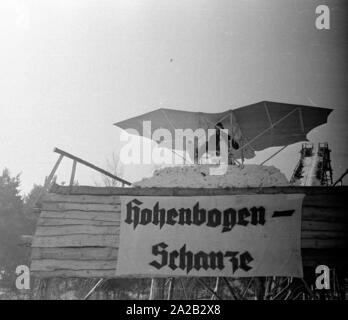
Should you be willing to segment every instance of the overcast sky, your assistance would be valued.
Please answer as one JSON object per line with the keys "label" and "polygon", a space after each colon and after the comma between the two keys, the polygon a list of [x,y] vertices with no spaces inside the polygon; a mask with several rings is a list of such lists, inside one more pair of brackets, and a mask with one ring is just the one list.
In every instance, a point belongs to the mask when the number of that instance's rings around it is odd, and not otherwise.
{"label": "overcast sky", "polygon": [[[347,127],[348,43],[346,34],[347,24],[347,7],[343,7],[344,1],[276,0],[253,1],[193,0],[140,1],[70,0],[15,1],[0,0],[0,170],[7,166],[13,174],[22,172],[22,190],[27,193],[34,183],[41,183],[49,173],[57,157],[52,151],[55,146],[104,167],[107,158],[120,149],[119,130],[112,123],[161,107],[174,108],[193,111],[218,112],[264,100],[268,100],[333,108],[328,124],[320,127],[308,135],[312,142],[328,142],[332,150],[334,173],[336,178],[348,167],[347,154]],[[286,149],[271,162],[289,176],[294,168],[299,157],[300,143]],[[315,7],[321,3],[330,6],[331,30],[317,30],[315,26]],[[88,169],[78,166],[77,175],[80,184],[93,184],[100,177]],[[124,177],[129,180],[136,180],[149,173],[151,168],[125,168]],[[72,161],[65,160],[58,172],[58,181],[68,181]],[[257,154],[256,163],[266,158],[270,150]]]}

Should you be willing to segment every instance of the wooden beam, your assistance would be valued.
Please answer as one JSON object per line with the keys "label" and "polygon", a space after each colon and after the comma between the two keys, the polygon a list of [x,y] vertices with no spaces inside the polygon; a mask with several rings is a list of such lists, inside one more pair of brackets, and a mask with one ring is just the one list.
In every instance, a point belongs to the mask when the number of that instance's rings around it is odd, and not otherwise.
{"label": "wooden beam", "polygon": [[87,300],[92,294],[96,289],[98,287],[106,280],[102,278],[101,279],[100,278],[87,294],[83,299],[83,300]]}
{"label": "wooden beam", "polygon": [[42,205],[42,210],[49,211],[56,211],[60,212],[65,211],[81,211],[88,212],[92,211],[105,212],[119,212],[120,210],[120,204],[98,204],[74,203],[64,202],[66,203],[61,203],[43,202]]}
{"label": "wooden beam", "polygon": [[120,197],[116,195],[110,195],[106,196],[98,195],[67,195],[52,193],[48,193],[42,198],[42,202],[54,202],[63,203],[67,202],[72,203],[95,204],[120,204]]}
{"label": "wooden beam", "polygon": [[50,259],[65,260],[117,260],[118,252],[118,248],[104,247],[100,247],[66,248],[57,247],[55,248],[32,248],[31,255],[32,260]]}
{"label": "wooden beam", "polygon": [[69,226],[39,226],[36,231],[35,236],[54,236],[69,235],[80,234],[101,235],[119,235],[120,231],[120,226],[108,226],[74,225]]}
{"label": "wooden beam", "polygon": [[83,224],[85,220],[102,221],[110,221],[119,222],[120,220],[120,212],[103,212],[93,211],[89,212],[83,211],[66,211],[62,212],[52,211],[43,211],[41,214],[41,218],[67,219],[83,220],[81,222],[81,224]]}
{"label": "wooden beam", "polygon": [[82,219],[60,218],[50,218],[48,217],[44,218],[40,217],[38,221],[37,226],[64,226],[81,225],[102,226],[120,226],[120,221],[110,221],[96,220]]}
{"label": "wooden beam", "polygon": [[195,278],[197,279],[199,283],[200,283],[213,295],[219,300],[222,300],[220,296],[212,289],[199,277]]}
{"label": "wooden beam", "polygon": [[73,160],[73,164],[72,169],[70,180],[69,186],[73,186],[74,182],[75,175],[76,171],[76,167],[77,161],[75,160]]}
{"label": "wooden beam", "polygon": [[62,156],[66,156],[66,157],[76,161],[101,173],[124,184],[129,185],[131,185],[131,183],[114,175],[110,173],[105,170],[98,167],[89,162],[84,160],[69,153],[57,148],[55,148],[54,151]]}
{"label": "wooden beam", "polygon": [[51,172],[47,178],[45,182],[44,188],[46,189],[50,183],[53,178],[55,173],[59,166],[64,156],[64,155],[61,154],[58,159],[53,168]]}
{"label": "wooden beam", "polygon": [[304,231],[313,230],[317,230],[341,232],[346,232],[346,233],[348,237],[348,223],[344,223],[333,221],[320,221],[306,220],[302,219],[302,223],[301,230]]}
{"label": "wooden beam", "polygon": [[[289,194],[300,193],[308,195],[331,195],[348,196],[348,186],[339,187],[309,186],[293,186],[275,187],[253,188],[227,188],[223,189],[217,188],[171,188],[163,187],[141,188],[137,187],[133,188],[109,187],[77,186],[73,186],[70,195],[126,195],[133,196],[137,195],[150,196],[201,196],[224,195],[233,195],[268,194]],[[69,186],[62,186],[55,184],[51,187],[50,192],[60,194],[69,194]]]}
{"label": "wooden beam", "polygon": [[274,157],[287,147],[289,145],[286,145],[282,147],[269,157],[259,164],[262,166],[263,165]]}
{"label": "wooden beam", "polygon": [[347,249],[348,247],[348,239],[346,238],[344,239],[302,239],[301,242],[301,248],[306,249]]}
{"label": "wooden beam", "polygon": [[31,274],[35,277],[46,278],[53,278],[57,277],[72,278],[76,277],[89,278],[116,278],[115,275],[115,268],[113,268],[109,270],[103,269],[105,270],[96,270],[88,269],[80,270],[62,269],[49,271],[45,271],[31,270]]}
{"label": "wooden beam", "polygon": [[38,196],[37,197],[34,202],[34,205],[38,205],[40,199],[46,190],[47,191],[50,184],[64,156],[62,155],[60,155],[53,168],[49,175],[46,179],[43,187],[40,191]]}
{"label": "wooden beam", "polygon": [[105,260],[96,260],[92,261],[84,260],[63,260],[47,259],[42,260],[32,260],[31,267],[30,269],[34,271],[52,271],[61,269],[80,270],[90,269],[91,270],[101,270],[105,269],[108,270],[112,269],[116,270],[116,266],[117,262],[110,260],[103,261]]}
{"label": "wooden beam", "polygon": [[302,211],[302,220],[307,221],[318,221],[333,222],[348,223],[348,218],[347,209],[346,207],[340,208],[331,208],[309,207],[303,206]]}
{"label": "wooden beam", "polygon": [[340,182],[342,182],[344,177],[348,174],[348,168],[337,180],[333,185],[334,186],[335,186]]}
{"label": "wooden beam", "polygon": [[40,236],[36,236],[33,240],[32,247],[49,247],[53,248],[58,247],[112,247],[119,248],[119,235],[90,235],[82,234],[80,235],[69,235],[44,237]]}

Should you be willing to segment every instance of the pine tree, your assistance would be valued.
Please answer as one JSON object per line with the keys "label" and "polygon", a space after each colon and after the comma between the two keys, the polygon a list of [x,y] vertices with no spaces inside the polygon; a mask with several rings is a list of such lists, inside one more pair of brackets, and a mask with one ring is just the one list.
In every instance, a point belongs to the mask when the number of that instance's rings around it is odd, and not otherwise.
{"label": "pine tree", "polygon": [[9,170],[5,168],[0,176],[0,286],[9,287],[15,287],[15,270],[18,265],[24,264],[28,264],[29,252],[28,248],[20,246],[20,235],[32,232],[33,228],[33,223],[24,216],[23,212],[24,204],[23,199],[20,194],[20,175],[11,176]]}

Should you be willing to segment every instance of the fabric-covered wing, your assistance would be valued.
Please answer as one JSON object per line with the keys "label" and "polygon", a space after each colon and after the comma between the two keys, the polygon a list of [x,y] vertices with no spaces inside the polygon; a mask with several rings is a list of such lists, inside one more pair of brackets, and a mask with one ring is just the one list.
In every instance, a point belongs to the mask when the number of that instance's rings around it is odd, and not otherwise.
{"label": "fabric-covered wing", "polygon": [[[184,130],[191,129],[193,132],[199,129],[203,129],[206,136],[199,134],[199,144],[200,154],[203,154],[206,147],[205,142],[208,135],[208,129],[214,129],[218,122],[222,123],[224,129],[228,129],[230,136],[240,145],[239,149],[232,150],[234,158],[245,158],[249,159],[255,157],[255,151],[260,151],[270,147],[283,146],[302,141],[307,141],[307,134],[314,128],[327,122],[327,119],[332,109],[265,101],[247,106],[219,113],[212,113],[192,112],[170,109],[161,108],[120,122],[115,123],[115,125],[125,130],[130,129],[138,131],[132,133],[152,139],[157,142],[159,146],[172,149],[185,149],[193,158],[193,139],[187,141],[178,148],[175,138],[175,129],[180,129]],[[157,131],[157,135],[153,136],[157,129],[165,129],[166,136],[161,136],[161,133]],[[144,126],[144,121],[151,121],[151,126]],[[212,136],[208,141],[212,141],[216,138]]]}
{"label": "fabric-covered wing", "polygon": [[[204,133],[207,137],[207,129],[214,129],[216,124],[222,119],[226,118],[231,111],[227,111],[222,113],[212,113],[192,112],[162,108],[119,122],[113,124],[127,131],[130,129],[138,131],[136,132],[129,132],[145,137],[152,138],[153,133],[157,130],[157,134],[160,134],[157,129],[166,129],[170,134],[172,139],[168,139],[168,137],[164,137],[164,139],[154,139],[159,144],[161,140],[161,145],[167,147],[166,142],[170,141],[175,139],[175,130],[178,129],[186,130],[191,129],[193,132],[199,129],[203,129]],[[151,121],[151,126],[144,127],[144,121]],[[202,135],[197,131],[197,135],[202,139]]]}
{"label": "fabric-covered wing", "polygon": [[125,120],[113,124],[125,130],[130,129],[136,129],[142,137],[143,133],[143,121],[151,121],[151,133],[157,129],[164,128],[170,131],[174,136],[174,129],[191,129],[194,131],[198,129],[202,129],[206,130],[215,127],[215,124],[225,118],[231,112],[229,111],[218,113],[213,113],[193,112],[162,108]]}
{"label": "fabric-covered wing", "polygon": [[281,103],[264,101],[251,105],[239,108],[232,111],[241,129],[243,136],[248,142],[251,147],[256,151],[260,151],[270,147],[287,145],[302,141],[307,141],[306,135],[314,128],[327,122],[328,115],[331,113],[332,109]]}

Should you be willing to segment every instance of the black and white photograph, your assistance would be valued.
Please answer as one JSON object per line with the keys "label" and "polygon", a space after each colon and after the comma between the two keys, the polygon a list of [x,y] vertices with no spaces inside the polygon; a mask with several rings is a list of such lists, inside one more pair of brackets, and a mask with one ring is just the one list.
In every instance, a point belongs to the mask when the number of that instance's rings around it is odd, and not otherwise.
{"label": "black and white photograph", "polygon": [[242,300],[323,301],[348,299],[348,39],[348,3],[343,0],[10,0],[0,0],[0,303],[11,300],[112,300],[123,304],[117,313],[120,318],[152,318],[186,316],[227,317],[232,307]]}

